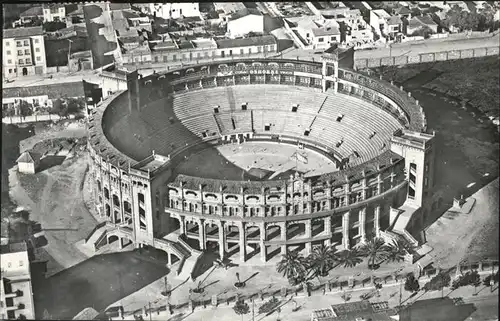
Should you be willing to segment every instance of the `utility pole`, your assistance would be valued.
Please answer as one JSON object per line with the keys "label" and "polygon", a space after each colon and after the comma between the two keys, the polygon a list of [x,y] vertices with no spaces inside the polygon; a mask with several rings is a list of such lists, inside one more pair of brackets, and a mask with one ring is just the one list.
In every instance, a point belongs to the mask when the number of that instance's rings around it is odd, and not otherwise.
{"label": "utility pole", "polygon": [[402,298],[402,282],[400,282],[399,301],[399,307],[401,310]]}
{"label": "utility pole", "polygon": [[252,297],[252,321],[255,321],[254,305],[254,300]]}
{"label": "utility pole", "polygon": [[151,306],[151,302],[148,302],[149,306],[149,311],[150,321],[152,321],[152,313]]}

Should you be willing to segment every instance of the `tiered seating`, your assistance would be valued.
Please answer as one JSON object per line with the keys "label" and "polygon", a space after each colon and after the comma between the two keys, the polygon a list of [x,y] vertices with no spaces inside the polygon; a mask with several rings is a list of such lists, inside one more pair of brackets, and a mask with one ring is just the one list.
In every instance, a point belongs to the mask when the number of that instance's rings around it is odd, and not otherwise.
{"label": "tiered seating", "polygon": [[198,115],[206,113],[213,113],[213,108],[220,105],[220,112],[228,111],[230,110],[228,101],[225,92],[226,88],[213,88],[209,90],[202,90],[187,92],[175,95],[173,101],[173,108],[176,115],[181,120]]}
{"label": "tiered seating", "polygon": [[[281,111],[257,110],[253,112],[254,120],[254,130],[258,133],[281,134],[304,137],[304,132],[311,122],[315,115],[311,115]],[[265,131],[265,124],[271,124],[269,131]]]}
{"label": "tiered seating", "polygon": [[217,124],[212,114],[206,114],[204,115],[197,116],[190,118],[186,119],[182,121],[182,124],[193,133],[200,137],[204,138],[202,133],[206,133],[210,137],[218,134]]}
{"label": "tiered seating", "polygon": [[[356,139],[362,139],[365,145],[370,145],[376,148],[365,157],[374,157],[383,145],[388,141],[395,130],[401,127],[400,123],[386,112],[378,108],[367,102],[351,96],[340,94],[330,94],[323,107],[319,115],[323,117],[330,117],[333,121],[333,126],[338,126],[343,125],[351,132],[349,129],[362,129],[362,131]],[[334,121],[338,115],[343,113],[344,117],[340,123]],[[377,133],[370,139],[369,137],[373,132]],[[353,137],[353,134],[346,135],[346,137]],[[318,126],[315,121],[314,127]],[[366,155],[361,155],[363,159]],[[344,139],[345,143],[348,140]]]}
{"label": "tiered seating", "polygon": [[298,111],[308,113],[316,113],[323,102],[325,95],[307,88],[303,88],[294,86],[278,85],[244,85],[232,87],[237,108],[240,108],[241,105],[248,102],[248,109],[256,110],[259,109],[266,109],[290,111],[294,103],[299,105]]}
{"label": "tiered seating", "polygon": [[[221,134],[230,134],[237,133],[252,132],[252,120],[250,111],[243,111],[245,112],[240,112],[220,114],[216,114],[215,117],[220,128]],[[234,122],[235,128],[233,128],[233,120]]]}
{"label": "tiered seating", "polygon": [[113,144],[120,150],[137,160],[141,160],[151,155],[152,150],[161,155],[167,155],[178,149],[190,144],[200,141],[200,138],[194,134],[181,123],[178,121],[171,124],[168,120],[175,115],[164,108],[164,101],[160,100],[147,106],[140,114],[132,114],[122,118],[111,125],[112,127],[107,131],[113,138]]}

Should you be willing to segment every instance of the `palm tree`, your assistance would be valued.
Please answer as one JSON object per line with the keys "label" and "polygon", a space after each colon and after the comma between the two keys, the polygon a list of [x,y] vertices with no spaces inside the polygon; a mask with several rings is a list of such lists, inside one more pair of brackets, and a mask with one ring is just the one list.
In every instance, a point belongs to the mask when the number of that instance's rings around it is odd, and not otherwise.
{"label": "palm tree", "polygon": [[334,252],[331,246],[322,246],[314,249],[312,254],[308,258],[308,262],[310,266],[317,276],[324,276],[328,275],[328,271],[333,267],[334,261]]}
{"label": "palm tree", "polygon": [[362,246],[361,252],[362,252],[364,256],[368,257],[368,266],[371,270],[375,264],[380,262],[384,260],[387,256],[388,252],[385,242],[382,238],[374,238]]}
{"label": "palm tree", "polygon": [[307,271],[307,263],[304,257],[296,251],[292,251],[294,252],[289,252],[284,255],[283,256],[280,262],[277,263],[277,272],[281,273],[286,276],[291,285],[295,285],[300,283],[305,278]]}
{"label": "palm tree", "polygon": [[399,240],[393,240],[392,243],[386,245],[386,252],[387,256],[386,257],[386,261],[393,262],[399,262],[404,261],[405,257],[405,255],[412,251],[413,248],[411,244],[402,240],[397,239]]}
{"label": "palm tree", "polygon": [[334,258],[337,263],[337,265],[342,265],[346,268],[348,268],[353,267],[362,262],[362,253],[356,248],[354,248],[350,250],[344,250],[340,252],[335,254],[335,258]]}

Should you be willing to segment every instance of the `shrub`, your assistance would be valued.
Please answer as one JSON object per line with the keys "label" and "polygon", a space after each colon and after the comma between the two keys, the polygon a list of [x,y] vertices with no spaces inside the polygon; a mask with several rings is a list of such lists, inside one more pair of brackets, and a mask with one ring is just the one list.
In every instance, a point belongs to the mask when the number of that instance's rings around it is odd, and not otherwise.
{"label": "shrub", "polygon": [[260,306],[258,310],[259,314],[266,314],[272,311],[277,307],[279,306],[280,302],[277,298],[273,297],[262,305]]}

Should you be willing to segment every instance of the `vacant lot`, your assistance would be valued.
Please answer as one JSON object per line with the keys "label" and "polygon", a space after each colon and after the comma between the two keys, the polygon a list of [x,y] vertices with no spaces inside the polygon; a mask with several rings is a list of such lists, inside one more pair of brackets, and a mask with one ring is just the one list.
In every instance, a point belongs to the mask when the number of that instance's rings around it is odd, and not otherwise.
{"label": "vacant lot", "polygon": [[[407,66],[403,68],[386,68],[378,71],[383,73],[386,79],[393,79],[411,90],[415,98],[419,100],[427,116],[428,132],[436,131],[435,146],[435,194],[441,195],[448,207],[452,205],[453,197],[470,196],[499,176],[499,139],[496,127],[482,114],[492,114],[491,108],[499,105],[500,88],[498,72],[498,57],[486,58]],[[446,215],[430,227],[427,232],[427,238],[436,251],[430,253],[446,266],[458,263],[462,259],[480,258],[486,256],[498,257],[498,179],[495,185],[489,186],[476,195],[476,203],[474,212],[467,215]],[[430,224],[441,215],[443,211],[434,213],[427,224]],[[470,102],[464,109],[462,106],[462,99]],[[491,98],[481,100],[476,97]],[[439,91],[434,85],[439,84]]]}
{"label": "vacant lot", "polygon": [[385,79],[393,80],[407,88],[416,88],[421,87],[434,90],[441,93],[447,94],[467,102],[473,107],[478,109],[487,116],[499,117],[500,95],[500,76],[498,72],[500,67],[500,60],[498,56],[491,56],[482,58],[468,59],[411,65],[400,68],[396,67],[385,67],[377,69],[378,73],[382,73]]}

